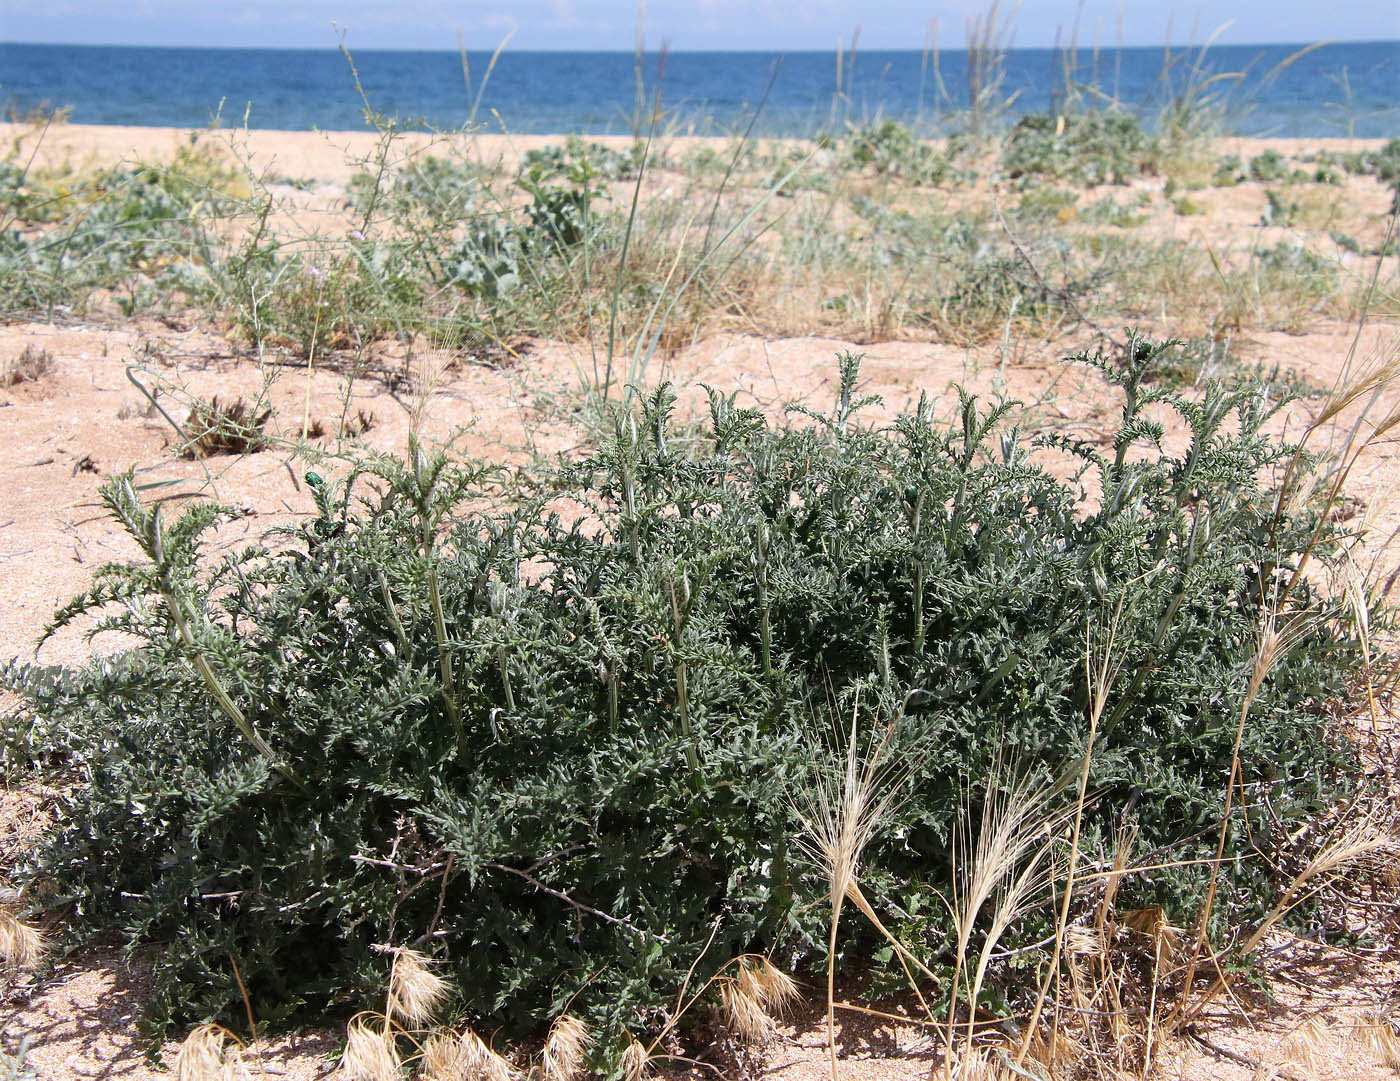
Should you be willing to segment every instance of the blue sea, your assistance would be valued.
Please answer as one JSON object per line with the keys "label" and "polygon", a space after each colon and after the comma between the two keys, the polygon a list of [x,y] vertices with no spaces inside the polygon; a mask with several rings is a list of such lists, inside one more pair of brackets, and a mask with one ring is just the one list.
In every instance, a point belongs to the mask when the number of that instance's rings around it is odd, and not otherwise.
{"label": "blue sea", "polygon": [[[345,57],[333,50],[222,49],[0,44],[0,106],[13,115],[42,105],[69,106],[73,123],[194,127],[214,121],[263,129],[355,129],[367,127],[365,108]],[[967,104],[968,58],[964,51],[944,50],[935,57],[915,51],[864,52],[844,59],[840,79],[836,53],[684,52],[645,56],[643,97],[648,104],[660,98],[665,128],[677,133],[722,134],[748,128],[763,135],[809,135],[890,117],[933,132]],[[1115,99],[1152,121],[1174,99],[1215,72],[1228,75],[1208,87],[1230,131],[1246,135],[1400,137],[1400,41],[1327,44],[1285,64],[1302,46],[1220,46],[1206,52],[1142,48],[1079,50],[1069,82],[1092,89],[1089,100]],[[464,58],[456,52],[364,51],[353,57],[372,109],[415,126],[455,130],[473,119],[487,130],[531,133],[629,134],[638,112],[636,62],[632,53],[503,52],[482,89],[491,55],[472,52]],[[1066,84],[1064,54],[1050,49],[1013,49],[1007,54],[1000,98],[1013,98],[1011,113],[1050,109]]]}

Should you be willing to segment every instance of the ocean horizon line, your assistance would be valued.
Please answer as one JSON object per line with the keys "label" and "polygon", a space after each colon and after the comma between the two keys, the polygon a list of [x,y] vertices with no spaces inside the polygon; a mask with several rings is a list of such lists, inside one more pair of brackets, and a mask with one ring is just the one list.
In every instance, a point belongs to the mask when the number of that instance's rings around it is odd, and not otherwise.
{"label": "ocean horizon line", "polygon": [[[1327,38],[1310,41],[1291,40],[1238,42],[1193,41],[1142,43],[1085,43],[1080,41],[1048,45],[1006,45],[1005,52],[1043,53],[1186,50],[1220,51],[1250,49],[1319,49],[1335,46],[1393,46],[1400,50],[1400,38]],[[394,55],[411,54],[460,55],[463,49],[446,47],[355,48],[350,43],[322,45],[224,45],[139,43],[135,42],[61,42],[0,39],[0,47],[179,51],[324,53],[337,54],[344,48],[356,53]],[[849,45],[825,49],[769,47],[701,48],[645,47],[641,55],[652,57],[684,55],[689,56],[748,54],[766,56],[851,54]],[[636,49],[584,49],[535,47],[504,49],[502,55],[558,55],[636,57]],[[967,53],[967,44],[957,46],[859,47],[854,50],[857,57],[863,54],[895,54],[921,56],[927,53]],[[498,51],[492,46],[471,46],[464,51],[488,56]]]}
{"label": "ocean horizon line", "polygon": [[[203,127],[221,111],[249,106],[248,127],[264,130],[364,130],[362,87],[374,112],[428,128],[456,129],[467,119],[497,117],[516,134],[613,134],[634,130],[646,109],[638,92],[636,52],[620,50],[474,49],[452,50],[347,47],[360,81],[351,78],[339,49],[256,46],[69,45],[2,42],[0,46],[0,105],[12,116],[50,107],[71,108],[72,123],[187,128]],[[1400,135],[1400,103],[1394,89],[1400,64],[1400,41],[1237,45],[1011,46],[997,55],[990,91],[1002,116],[1062,110],[1066,101],[1116,103],[1149,125],[1184,101],[1193,109],[1211,108],[1242,136]],[[758,136],[797,136],[893,119],[912,124],[936,123],[970,108],[970,86],[987,93],[975,51],[947,49],[772,50],[645,50],[640,67],[645,96],[661,90],[674,123],[694,134],[722,134],[728,126],[755,124]]]}

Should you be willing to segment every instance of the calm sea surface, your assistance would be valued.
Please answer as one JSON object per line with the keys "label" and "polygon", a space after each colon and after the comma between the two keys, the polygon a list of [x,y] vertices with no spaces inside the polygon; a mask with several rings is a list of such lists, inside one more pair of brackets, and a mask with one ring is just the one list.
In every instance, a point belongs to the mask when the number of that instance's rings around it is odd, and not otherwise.
{"label": "calm sea surface", "polygon": [[[13,113],[45,103],[71,107],[73,123],[201,127],[222,111],[223,122],[270,129],[357,129],[367,125],[346,59],[335,51],[56,46],[0,43],[0,104]],[[838,98],[836,53],[679,52],[668,55],[659,74],[657,56],[647,57],[644,76],[648,101],[659,86],[668,124],[676,132],[723,133],[745,126],[757,114],[755,133],[804,135],[887,116],[937,129],[940,114],[967,105],[967,55],[945,49],[935,65],[918,51],[859,53],[842,79]],[[1244,74],[1215,82],[1209,90],[1225,110],[1227,129],[1244,135],[1400,137],[1400,41],[1324,45],[1277,71],[1296,46],[1233,46],[1210,49],[1204,60],[1205,72]],[[488,129],[530,133],[628,133],[638,98],[632,53],[505,52],[500,58],[480,98],[476,119]],[[470,91],[457,52],[356,52],[355,61],[371,104],[381,113],[438,128],[457,128],[468,121],[490,55],[469,53]],[[1197,54],[1178,50],[1167,63],[1161,47],[1079,52],[1072,79],[1154,117],[1189,84]],[[1049,49],[1017,49],[1008,53],[1001,97],[1015,96],[1012,112],[1044,111],[1065,82],[1059,54]]]}

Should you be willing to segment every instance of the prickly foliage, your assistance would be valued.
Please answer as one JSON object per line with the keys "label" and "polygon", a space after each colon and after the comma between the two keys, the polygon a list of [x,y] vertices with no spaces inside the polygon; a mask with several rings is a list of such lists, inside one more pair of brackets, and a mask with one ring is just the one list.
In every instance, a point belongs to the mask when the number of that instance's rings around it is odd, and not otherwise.
{"label": "prickly foliage", "polygon": [[[1163,349],[1135,341],[1122,361],[1091,357],[1123,392],[1122,424],[1107,449],[1063,439],[1032,441],[1005,423],[1009,406],[959,394],[951,427],[935,420],[935,402],[879,428],[862,423],[856,360],[844,357],[835,411],[798,413],[778,426],[713,390],[701,446],[674,433],[675,396],[663,388],[616,415],[610,437],[581,459],[511,473],[413,448],[409,461],[370,459],[334,483],[314,478],[315,514],[260,546],[218,559],[198,546],[217,512],[201,506],[167,523],[126,477],[108,483],[107,508],[141,545],[141,561],[104,568],[90,591],[58,614],[62,624],[93,614],[126,635],[118,652],[74,671],[10,665],[2,680],[26,701],[8,728],[12,747],[70,769],[76,781],[27,876],[35,902],[73,911],[81,925],[161,944],[157,1020],[243,1014],[229,959],[236,960],[261,1021],[370,990],[376,943],[426,947],[459,972],[464,1008],[493,1026],[523,1030],[568,1008],[618,1032],[653,1024],[698,955],[700,973],[745,950],[781,948],[791,960],[820,952],[820,882],[794,851],[790,785],[806,768],[825,709],[900,702],[913,779],[890,830],[866,851],[866,873],[885,884],[946,882],[950,825],[968,788],[1008,754],[1052,774],[1084,753],[1086,622],[1119,608],[1124,677],[1103,719],[1093,765],[1086,845],[1130,822],[1144,851],[1170,845],[1174,861],[1211,853],[1245,669],[1274,576],[1295,564],[1317,521],[1305,506],[1276,521],[1268,477],[1288,449],[1264,434],[1271,408],[1258,391],[1213,389],[1190,401],[1148,378]],[[1325,619],[1277,667],[1251,713],[1241,752],[1250,831],[1232,835],[1225,876],[1246,908],[1269,896],[1268,863],[1245,855],[1296,829],[1342,786],[1344,755],[1325,738],[1324,712],[1356,662],[1347,628]],[[1188,919],[1205,871],[1189,866],[1124,886]],[[1045,466],[1068,455],[1084,466],[1068,483]]]}

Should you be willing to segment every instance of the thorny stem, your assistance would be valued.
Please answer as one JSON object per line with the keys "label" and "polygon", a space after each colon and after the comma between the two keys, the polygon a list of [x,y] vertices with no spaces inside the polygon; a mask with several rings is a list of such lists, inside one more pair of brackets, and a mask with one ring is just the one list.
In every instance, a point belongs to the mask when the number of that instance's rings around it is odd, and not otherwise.
{"label": "thorny stem", "polygon": [[767,589],[768,581],[768,545],[769,541],[766,521],[759,519],[756,531],[756,588],[759,613],[759,630],[762,670],[765,681],[771,681],[773,673],[771,657],[771,620]]}
{"label": "thorny stem", "polygon": [[191,663],[222,710],[254,748],[271,762],[272,768],[304,793],[310,793],[306,786],[289,767],[279,761],[273,749],[253,727],[229,694],[196,642],[189,626],[189,615],[185,600],[163,585],[161,592],[183,644],[190,655]]}
{"label": "thorny stem", "polygon": [[925,490],[921,487],[916,498],[912,519],[912,537],[916,550],[914,565],[915,572],[914,580],[913,615],[914,622],[913,651],[916,656],[922,655],[924,649],[925,633],[924,608],[923,601],[925,568],[923,561],[917,550],[919,546]]}
{"label": "thorny stem", "polygon": [[676,654],[674,669],[676,683],[677,707],[681,728],[686,740],[685,753],[688,765],[694,776],[699,774],[699,763],[692,736],[692,729],[688,706],[687,667],[681,652],[686,620],[683,608],[688,610],[690,600],[687,588],[685,602],[679,600],[673,579],[670,588],[675,639],[673,646]]}
{"label": "thorny stem", "polygon": [[[459,746],[463,744],[464,734],[455,699],[455,690],[450,650],[448,642],[443,608],[439,588],[436,560],[430,563],[428,574],[428,589],[439,656],[442,687],[441,696]],[[429,558],[434,559],[430,551]]]}

